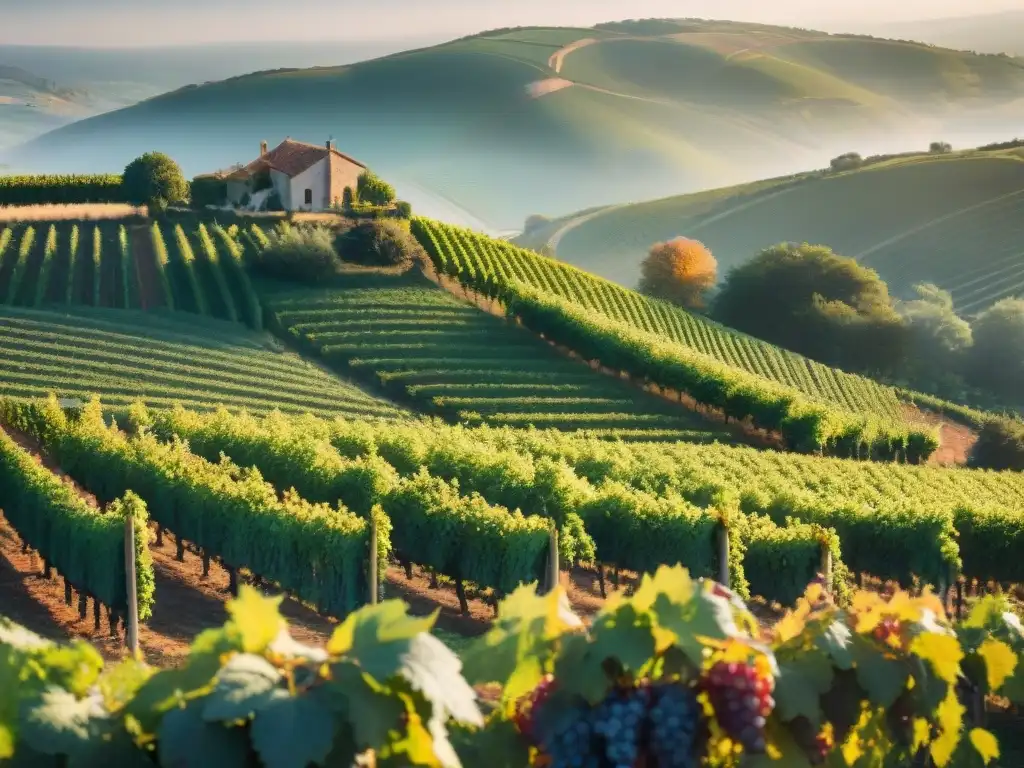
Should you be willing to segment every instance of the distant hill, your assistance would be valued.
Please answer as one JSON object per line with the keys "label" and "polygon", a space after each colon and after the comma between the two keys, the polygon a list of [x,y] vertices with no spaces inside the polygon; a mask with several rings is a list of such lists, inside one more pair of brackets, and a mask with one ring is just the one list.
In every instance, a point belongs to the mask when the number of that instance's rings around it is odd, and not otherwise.
{"label": "distant hill", "polygon": [[538,28],[497,31],[349,66],[265,72],[180,90],[57,130],[17,149],[5,161],[27,170],[82,171],[118,169],[140,152],[159,148],[177,158],[189,174],[250,160],[262,139],[274,143],[287,135],[319,143],[331,135],[340,146],[398,182],[399,189],[423,188],[499,230],[515,229],[532,212],[568,213],[581,208],[753,180],[816,164],[854,144],[869,151],[885,151],[938,136],[959,143],[978,143],[1012,131],[1024,114],[1024,66],[1012,59],[955,52],[917,45],[750,24],[685,20],[604,25],[598,29]]}
{"label": "distant hill", "polygon": [[815,173],[582,213],[540,227],[520,238],[524,245],[554,247],[559,258],[631,287],[637,283],[640,262],[653,242],[681,235],[701,240],[712,249],[718,261],[720,276],[767,246],[784,241],[822,243],[877,270],[897,295],[906,294],[916,282],[930,281],[950,290],[960,311],[974,314],[1002,297],[1024,294],[1024,141],[1020,147],[996,151],[965,151],[944,155],[921,154],[889,159],[839,174]]}
{"label": "distant hill", "polygon": [[44,131],[63,125],[94,113],[91,96],[86,92],[63,86],[20,67],[4,64],[0,58],[0,149],[33,137]]}
{"label": "distant hill", "polygon": [[952,18],[931,19],[878,25],[870,31],[886,37],[907,38],[945,47],[988,53],[1004,53],[1024,57],[1024,9],[1004,12]]}

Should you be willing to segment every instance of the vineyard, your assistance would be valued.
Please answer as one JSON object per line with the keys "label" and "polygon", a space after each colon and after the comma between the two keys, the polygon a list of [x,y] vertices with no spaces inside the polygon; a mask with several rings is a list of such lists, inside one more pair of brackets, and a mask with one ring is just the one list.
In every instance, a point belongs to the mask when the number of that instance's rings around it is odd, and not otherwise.
{"label": "vineyard", "polygon": [[402,410],[320,370],[294,354],[271,350],[266,335],[257,335],[241,326],[180,313],[127,311],[74,307],[62,312],[0,306],[0,394],[27,399],[58,391],[60,396],[87,399],[96,393],[110,406],[124,406],[141,399],[151,406],[168,406],[176,402],[207,411],[220,404],[259,413],[276,409],[297,413],[345,414],[361,418],[392,418],[401,416]]}
{"label": "vineyard", "polygon": [[467,305],[417,276],[349,275],[341,287],[326,290],[277,293],[264,299],[280,333],[345,373],[371,380],[425,412],[465,422],[517,426],[556,427],[572,431],[584,429],[602,436],[646,440],[730,440],[730,434],[672,404],[638,391],[625,383],[605,378],[562,356],[529,333]]}
{"label": "vineyard", "polygon": [[149,225],[114,220],[98,223],[66,221],[15,225],[0,231],[0,302],[23,307],[47,307],[56,304],[136,309],[175,309],[234,322],[239,321],[258,331],[262,326],[262,308],[243,265],[241,245],[219,225],[202,223]]}
{"label": "vineyard", "polygon": [[583,356],[665,388],[690,394],[697,402],[710,405],[739,420],[750,418],[755,425],[781,433],[791,448],[804,451],[826,450],[837,455],[887,459],[903,457],[915,461],[930,455],[938,441],[927,429],[905,425],[896,390],[864,378],[844,373],[729,330],[664,303],[650,299],[537,254],[464,230],[418,218],[413,225],[439,272],[484,295],[502,299],[508,313],[531,330],[572,349]]}

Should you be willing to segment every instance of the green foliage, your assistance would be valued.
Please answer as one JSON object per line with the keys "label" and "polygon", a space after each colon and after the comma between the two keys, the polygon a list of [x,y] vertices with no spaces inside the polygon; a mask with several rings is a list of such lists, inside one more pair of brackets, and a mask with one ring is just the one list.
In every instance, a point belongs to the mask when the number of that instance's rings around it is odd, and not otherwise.
{"label": "green foliage", "polygon": [[252,285],[245,267],[245,252],[236,235],[231,234],[218,224],[214,224],[212,230],[217,238],[218,254],[226,251],[226,256],[221,263],[232,276],[230,283],[235,307],[244,317],[244,322],[255,331],[261,331],[263,326],[263,312],[258,295]]}
{"label": "green foliage", "polygon": [[919,377],[936,377],[951,369],[961,369],[966,351],[973,343],[971,325],[955,313],[951,294],[932,284],[915,285],[916,299],[898,303],[897,308],[908,331],[908,368]]}
{"label": "green foliage", "polygon": [[171,205],[187,203],[189,196],[189,186],[176,162],[165,154],[155,152],[151,152],[138,157],[126,166],[122,179],[122,190],[124,199],[133,204],[149,206],[154,212],[159,213]]}
{"label": "green foliage", "polygon": [[334,249],[346,260],[361,264],[373,266],[409,266],[415,261],[425,259],[425,252],[406,227],[398,222],[389,220],[364,221],[337,236]]}
{"label": "green foliage", "polygon": [[[56,226],[51,225],[48,231],[44,249],[43,260],[39,268],[39,272],[36,283],[33,305],[39,307],[44,303],[49,283],[49,279],[53,263],[58,247]],[[0,248],[0,255],[2,255],[2,248]]]}
{"label": "green foliage", "polygon": [[65,647],[46,641],[0,617],[0,676],[5,694],[0,703],[0,761],[13,756],[18,764],[203,765],[280,768],[305,768],[309,765],[351,765],[370,756],[380,765],[458,765],[445,729],[452,726],[477,727],[484,725],[473,691],[462,677],[460,660],[430,633],[435,617],[411,617],[401,601],[390,601],[352,613],[335,631],[325,649],[303,646],[291,638],[278,611],[280,598],[265,598],[244,585],[239,597],[227,605],[231,617],[222,629],[210,630],[196,637],[185,665],[160,671],[132,658],[106,668],[94,648],[81,642]]}
{"label": "green foliage", "polygon": [[977,440],[971,448],[969,462],[972,467],[999,470],[1009,470],[1024,471],[1024,424],[1020,420],[1004,419],[990,419],[981,429]]}
{"label": "green foliage", "polygon": [[830,169],[834,172],[840,172],[854,170],[862,166],[864,161],[860,154],[855,152],[849,152],[833,158],[830,162]]}
{"label": "green foliage", "polygon": [[994,304],[976,317],[972,325],[974,344],[968,357],[967,375],[972,382],[1014,400],[1019,399],[1020,389],[1024,382],[1024,299],[1006,298]]}
{"label": "green foliage", "polygon": [[412,205],[408,201],[400,200],[395,203],[396,214],[400,219],[407,220],[412,219],[413,212]]}
{"label": "green foliage", "polygon": [[[91,506],[4,433],[0,431],[0,495],[4,500],[4,516],[21,538],[81,593],[89,595],[112,609],[123,612],[126,607],[124,540],[124,520],[127,515],[133,515],[137,530],[137,585],[140,617],[143,621],[152,613],[154,574],[149,555],[146,505],[128,490],[121,499],[114,499],[104,512]],[[60,428],[56,425],[63,417],[59,410],[53,412],[52,431]]]}
{"label": "green foliage", "polygon": [[268,236],[268,244],[255,253],[251,263],[253,268],[270,277],[289,281],[315,283],[334,276],[341,262],[334,248],[332,231],[324,226],[293,225],[282,221]]}
{"label": "green foliage", "polygon": [[383,180],[367,169],[358,177],[356,190],[358,198],[361,202],[376,206],[386,206],[394,202],[396,195],[394,187]]}
{"label": "green foliage", "polygon": [[952,145],[947,142],[941,141],[930,142],[929,149],[929,153],[934,154],[947,154],[952,152]]}
{"label": "green foliage", "polygon": [[122,187],[122,176],[99,174],[97,175],[50,175],[0,176],[0,205],[6,206],[47,204],[64,205],[95,203],[118,203],[129,202],[125,196]]}
{"label": "green foliage", "polygon": [[223,206],[227,200],[227,184],[225,180],[212,176],[198,176],[191,181],[189,187],[189,198],[191,207],[201,209],[207,206]]}
{"label": "green foliage", "polygon": [[830,364],[856,370],[895,370],[904,357],[904,337],[902,323],[892,308],[887,287],[875,271],[862,267],[855,260],[838,256],[825,246],[781,244],[764,250],[751,260],[730,270],[715,299],[713,314],[722,323]]}

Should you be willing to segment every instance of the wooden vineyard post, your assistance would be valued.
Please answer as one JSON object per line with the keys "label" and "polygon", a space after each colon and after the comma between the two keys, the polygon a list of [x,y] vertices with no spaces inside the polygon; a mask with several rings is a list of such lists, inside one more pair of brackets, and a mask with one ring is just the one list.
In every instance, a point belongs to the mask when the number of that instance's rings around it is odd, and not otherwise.
{"label": "wooden vineyard post", "polygon": [[831,550],[827,541],[822,543],[821,562],[821,569],[824,582],[824,590],[826,594],[831,594],[832,590],[833,559]]}
{"label": "wooden vineyard post", "polygon": [[133,655],[138,653],[138,614],[135,548],[134,519],[130,513],[125,519],[125,535],[124,544],[125,550],[127,607],[125,641],[129,650]]}
{"label": "wooden vineyard post", "polygon": [[730,548],[728,527],[723,523],[720,528],[719,545],[720,549],[719,554],[720,560],[719,579],[719,583],[728,588],[730,584],[729,555]]}
{"label": "wooden vineyard post", "polygon": [[558,534],[557,529],[553,526],[549,535],[549,547],[546,572],[546,592],[553,592],[559,583],[560,564],[559,560],[558,539]]}
{"label": "wooden vineyard post", "polygon": [[368,599],[369,605],[376,605],[378,602],[378,529],[375,515],[371,514],[369,520],[370,529],[369,544],[368,573],[368,584],[369,590]]}

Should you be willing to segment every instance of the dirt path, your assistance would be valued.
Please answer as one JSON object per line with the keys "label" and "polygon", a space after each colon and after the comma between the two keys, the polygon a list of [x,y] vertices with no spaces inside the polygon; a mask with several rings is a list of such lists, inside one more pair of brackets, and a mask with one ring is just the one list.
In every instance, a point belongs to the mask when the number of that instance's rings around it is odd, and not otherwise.
{"label": "dirt path", "polygon": [[905,403],[904,410],[907,421],[931,426],[938,426],[940,431],[940,446],[928,460],[928,464],[940,466],[966,466],[971,451],[978,438],[977,432],[969,427],[953,421],[937,413]]}
{"label": "dirt path", "polygon": [[148,229],[146,226],[134,226],[129,229],[131,256],[134,260],[135,266],[134,272],[137,284],[140,309],[145,310],[165,306],[157,268]]}

